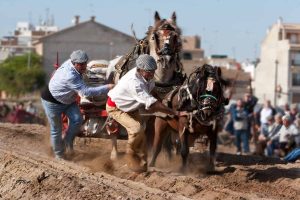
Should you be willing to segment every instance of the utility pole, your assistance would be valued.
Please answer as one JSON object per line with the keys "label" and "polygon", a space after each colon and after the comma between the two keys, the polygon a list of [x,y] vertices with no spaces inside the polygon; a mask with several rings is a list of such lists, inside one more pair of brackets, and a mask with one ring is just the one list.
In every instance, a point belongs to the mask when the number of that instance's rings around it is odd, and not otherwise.
{"label": "utility pole", "polygon": [[278,82],[277,84],[278,80],[278,77],[277,79],[278,75],[278,66],[279,62],[276,58],[275,63],[275,81],[274,85],[275,83],[274,87],[275,85],[274,98],[274,106],[277,106],[277,86]]}

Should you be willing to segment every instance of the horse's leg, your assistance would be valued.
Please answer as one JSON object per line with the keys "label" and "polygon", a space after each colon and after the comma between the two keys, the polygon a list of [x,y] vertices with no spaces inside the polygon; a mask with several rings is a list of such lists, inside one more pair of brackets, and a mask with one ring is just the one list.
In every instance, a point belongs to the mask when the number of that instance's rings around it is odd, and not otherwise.
{"label": "horse's leg", "polygon": [[110,159],[112,160],[116,160],[118,157],[117,141],[117,135],[113,134],[111,136],[112,147]]}
{"label": "horse's leg", "polygon": [[188,139],[189,133],[188,129],[184,127],[183,129],[179,129],[183,131],[182,132],[180,135],[181,149],[182,164],[181,171],[181,172],[185,172],[186,171],[188,155],[189,153],[189,148]]}
{"label": "horse's leg", "polygon": [[154,168],[157,157],[160,152],[161,151],[163,138],[162,138],[164,135],[164,131],[166,128],[168,124],[168,122],[158,117],[157,116],[154,123],[155,125],[154,131],[155,130],[153,146],[153,153],[151,161],[149,165],[149,166]]}
{"label": "horse's leg", "polygon": [[172,151],[174,143],[172,140],[172,130],[166,130],[167,132],[166,131],[166,136],[162,139],[163,143],[163,147],[165,151],[166,151],[168,155],[168,159],[171,160],[172,158]]}
{"label": "horse's leg", "polygon": [[[212,126],[211,130],[211,134],[208,134],[209,140],[210,141],[209,148],[210,150],[209,155],[209,159],[208,172],[215,171],[215,156],[217,145],[217,140],[218,128],[217,126],[219,125],[214,125],[216,126]],[[213,122],[216,123],[218,122]]]}

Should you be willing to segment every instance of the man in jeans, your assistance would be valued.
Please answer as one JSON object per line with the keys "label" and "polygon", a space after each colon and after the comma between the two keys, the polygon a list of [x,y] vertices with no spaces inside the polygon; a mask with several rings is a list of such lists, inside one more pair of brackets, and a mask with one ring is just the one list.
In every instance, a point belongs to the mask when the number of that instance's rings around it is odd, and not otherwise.
{"label": "man in jeans", "polygon": [[136,61],[136,66],[138,67],[132,69],[120,79],[115,88],[108,93],[108,99],[106,109],[109,115],[124,127],[125,127],[128,133],[128,140],[126,154],[127,152],[127,164],[130,169],[135,172],[142,172],[147,171],[147,150],[146,137],[141,116],[138,110],[143,107],[147,110],[152,111],[159,111],[173,115],[178,115],[178,112],[171,109],[165,106],[154,97],[152,96],[151,92],[154,87],[154,73],[157,67],[155,59],[149,55],[145,54],[139,56]]}
{"label": "man in jeans", "polygon": [[236,107],[233,112],[233,121],[234,131],[236,139],[237,155],[240,155],[241,153],[241,143],[243,143],[243,149],[245,154],[249,154],[249,135],[247,134],[248,126],[248,114],[244,107],[243,102],[240,98],[236,103]]}
{"label": "man in jeans", "polygon": [[[86,70],[88,58],[87,54],[81,50],[77,50],[70,55],[70,59],[66,61],[56,70],[47,87],[42,93],[41,98],[42,103],[50,125],[51,144],[56,158],[63,159],[65,156],[65,149],[66,149],[73,153],[73,142],[76,135],[80,130],[80,127],[82,123],[82,117],[78,106],[76,100],[78,93],[85,96],[95,96],[107,93],[114,85],[110,84],[96,87],[90,87],[85,84],[82,78],[82,75]],[[62,114],[64,114],[68,117],[69,123],[68,129],[64,138],[62,138]]]}

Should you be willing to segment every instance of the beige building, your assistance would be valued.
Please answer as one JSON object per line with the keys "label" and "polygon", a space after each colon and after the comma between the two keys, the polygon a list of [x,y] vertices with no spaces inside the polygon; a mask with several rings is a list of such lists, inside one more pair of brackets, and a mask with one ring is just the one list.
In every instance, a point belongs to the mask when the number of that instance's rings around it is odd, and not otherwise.
{"label": "beige building", "polygon": [[58,62],[59,66],[63,62],[68,59],[72,51],[79,49],[86,51],[88,55],[90,60],[100,60],[98,59],[110,60],[114,58],[118,55],[123,55],[127,53],[133,46],[135,42],[134,38],[128,35],[99,23],[95,21],[95,17],[91,17],[91,19],[87,21],[79,23],[79,18],[77,15],[74,25],[52,34],[39,39],[34,44],[35,47],[38,54],[42,55],[43,59],[43,66],[49,78],[53,70],[54,70],[53,65]]}
{"label": "beige building", "polygon": [[298,103],[300,100],[300,24],[293,24],[283,23],[281,19],[269,29],[261,45],[260,63],[257,65],[255,73],[255,84],[254,82],[256,96],[262,101],[267,99],[271,101],[273,105],[283,105],[286,103]]}
{"label": "beige building", "polygon": [[181,57],[182,59],[181,61],[184,67],[185,72],[189,75],[192,72],[198,67],[199,67],[206,63],[215,66],[219,66],[222,70],[222,74],[225,79],[231,82],[233,87],[232,92],[232,99],[237,100],[235,99],[242,98],[245,93],[250,91],[249,90],[251,82],[251,78],[250,74],[241,69],[241,65],[233,58],[229,58],[224,55],[216,55],[205,58],[204,55],[204,51],[201,47],[201,41],[199,36],[182,36],[183,44],[183,49]]}
{"label": "beige building", "polygon": [[218,66],[223,67],[227,69],[239,69],[241,67],[239,63],[233,58],[231,58],[226,55],[211,55],[211,56],[206,58],[205,61],[206,63],[214,66]]}
{"label": "beige building", "polygon": [[197,36],[182,36],[183,48],[181,56],[181,61],[183,65],[184,69],[187,74],[189,74],[194,70],[196,66],[202,66],[204,63],[204,51],[201,47],[201,41],[200,37],[196,35]]}

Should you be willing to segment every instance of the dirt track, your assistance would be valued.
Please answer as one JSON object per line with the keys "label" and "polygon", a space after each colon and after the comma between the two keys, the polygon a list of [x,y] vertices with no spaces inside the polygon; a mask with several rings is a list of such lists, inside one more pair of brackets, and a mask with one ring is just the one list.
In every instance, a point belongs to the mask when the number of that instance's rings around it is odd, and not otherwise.
{"label": "dirt track", "polygon": [[[51,154],[47,128],[39,125],[22,125],[0,124],[0,199],[156,199],[279,199],[300,199],[300,163],[290,164],[283,164],[279,159],[263,158],[252,156],[237,156],[231,153],[234,147],[227,147],[219,146],[217,160],[217,169],[216,173],[208,175],[202,172],[201,161],[203,161],[203,154],[193,153],[190,160],[191,173],[184,175],[177,172],[179,167],[179,158],[175,157],[172,161],[166,161],[163,154],[159,159],[158,167],[152,169],[148,172],[137,175],[128,171],[123,159],[113,163],[109,159],[110,141],[106,140],[94,139],[85,144],[83,139],[78,139],[75,147],[76,155],[71,161],[58,161],[53,159]],[[124,155],[125,141],[120,141],[119,146],[120,150]]]}

